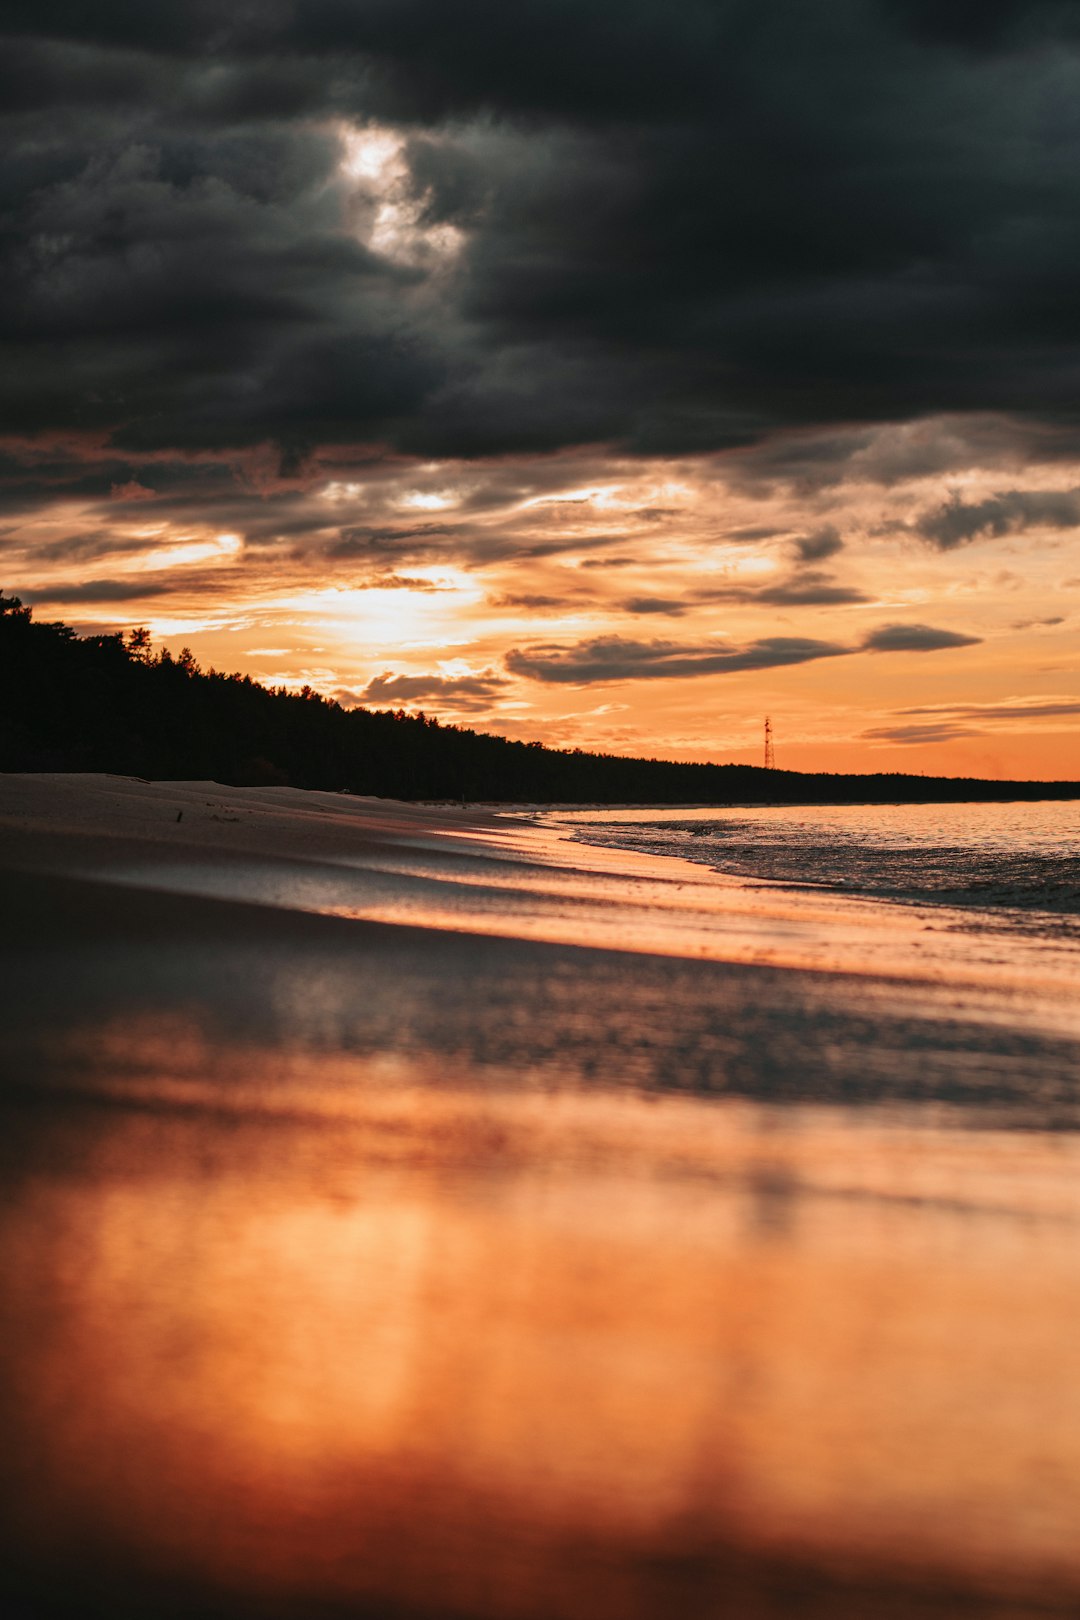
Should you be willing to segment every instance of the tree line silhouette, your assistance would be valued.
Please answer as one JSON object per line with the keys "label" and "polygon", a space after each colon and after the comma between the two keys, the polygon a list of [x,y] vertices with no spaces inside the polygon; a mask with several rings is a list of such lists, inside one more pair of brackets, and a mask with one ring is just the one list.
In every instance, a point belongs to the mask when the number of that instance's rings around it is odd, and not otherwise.
{"label": "tree line silhouette", "polygon": [[287,785],[400,798],[500,802],[705,804],[935,801],[1080,797],[1080,782],[1030,783],[885,774],[867,775],[808,774],[735,764],[682,763],[551,748],[507,739],[403,712],[345,708],[310,689],[267,688],[248,676],[201,669],[190,650],[154,652],[146,629],[81,637],[63,622],[38,622],[18,597],[0,595],[0,771],[103,772],[154,779],[211,780],[233,785]]}

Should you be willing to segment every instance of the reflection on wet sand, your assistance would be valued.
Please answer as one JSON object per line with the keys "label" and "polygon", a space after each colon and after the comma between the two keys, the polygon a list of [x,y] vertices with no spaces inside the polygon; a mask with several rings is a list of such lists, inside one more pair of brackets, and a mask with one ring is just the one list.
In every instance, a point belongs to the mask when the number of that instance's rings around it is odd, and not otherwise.
{"label": "reflection on wet sand", "polygon": [[[942,1130],[914,1114],[905,1121],[613,1095],[446,1094],[422,1064],[365,1094],[365,1065],[310,1055],[288,1083],[210,1103],[212,1072],[192,1091],[191,1052],[212,1049],[174,1023],[178,1080],[152,1037],[137,1077],[138,1029],[129,1030],[125,1105],[9,1111],[1,1240],[8,1277],[2,1372],[13,1399],[1,1472],[15,1508],[7,1545],[40,1582],[42,1568],[103,1582],[115,1603],[117,1574],[156,1595],[196,1588],[309,1612],[322,1601],[479,1617],[729,1612],[785,1612],[785,1589],[816,1613],[871,1613],[869,1591],[886,1577],[896,1613],[938,1613],[921,1591],[1048,1602],[1080,1593],[1080,1427],[1063,1403],[1075,1388],[1080,1148],[1075,1139]],[[252,1047],[226,1052],[228,1073],[257,1076],[269,1054]]]}

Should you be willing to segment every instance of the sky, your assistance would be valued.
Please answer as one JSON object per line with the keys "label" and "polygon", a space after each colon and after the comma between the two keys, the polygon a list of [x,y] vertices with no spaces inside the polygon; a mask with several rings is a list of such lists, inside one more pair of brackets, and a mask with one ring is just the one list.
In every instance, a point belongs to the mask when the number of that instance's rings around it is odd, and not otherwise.
{"label": "sky", "polygon": [[326,0],[3,2],[0,59],[0,585],[86,634],[146,625],[157,643],[261,680],[560,746],[678,758],[760,762],[766,714],[781,767],[1055,778],[1080,774],[1080,2],[1072,0]]}

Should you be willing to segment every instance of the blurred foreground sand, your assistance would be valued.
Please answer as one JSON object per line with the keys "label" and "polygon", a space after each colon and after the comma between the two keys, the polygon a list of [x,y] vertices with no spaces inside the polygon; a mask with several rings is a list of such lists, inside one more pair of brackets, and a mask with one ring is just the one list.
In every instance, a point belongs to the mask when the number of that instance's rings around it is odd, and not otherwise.
{"label": "blurred foreground sand", "polygon": [[5,904],[0,1041],[3,1448],[0,1459],[5,1597],[15,1612],[39,1615],[414,1616],[434,1620],[647,1620],[662,1616],[1064,1616],[1080,1607],[1080,1484],[1077,1040],[1057,967],[1033,995],[958,952],[962,972],[927,971],[910,940],[910,973],[840,970],[805,917],[773,920],[710,872],[566,844],[526,822],[318,794],[68,777],[0,779]]}

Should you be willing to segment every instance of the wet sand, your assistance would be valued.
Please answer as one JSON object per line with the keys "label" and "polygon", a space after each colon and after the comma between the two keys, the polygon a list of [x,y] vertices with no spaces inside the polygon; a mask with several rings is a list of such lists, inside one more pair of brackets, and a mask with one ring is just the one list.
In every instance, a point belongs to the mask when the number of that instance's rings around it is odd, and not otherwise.
{"label": "wet sand", "polygon": [[410,1616],[448,1620],[697,1617],[1065,1616],[1080,1608],[1080,1348],[1079,1022],[1070,955],[1036,950],[1004,962],[985,938],[926,938],[922,920],[785,898],[671,861],[573,845],[548,824],[270,789],[0,777],[4,911],[0,1199],[3,1558],[8,1608],[30,1615]]}

